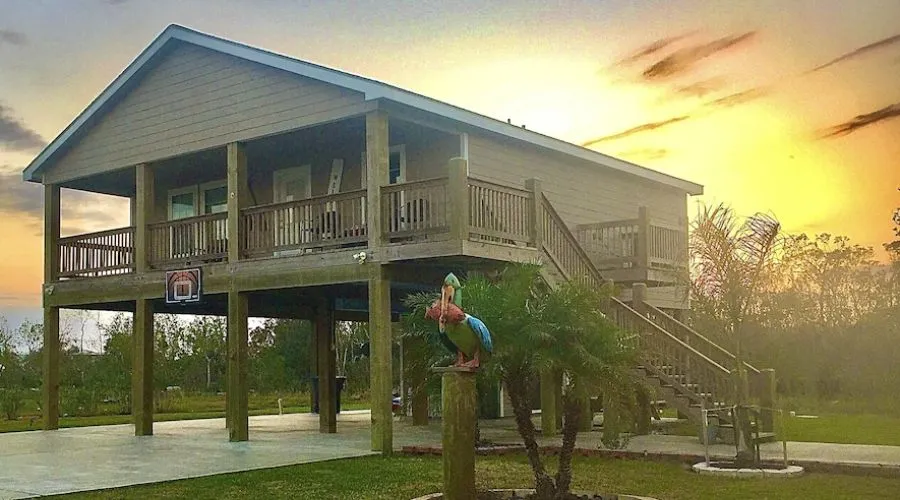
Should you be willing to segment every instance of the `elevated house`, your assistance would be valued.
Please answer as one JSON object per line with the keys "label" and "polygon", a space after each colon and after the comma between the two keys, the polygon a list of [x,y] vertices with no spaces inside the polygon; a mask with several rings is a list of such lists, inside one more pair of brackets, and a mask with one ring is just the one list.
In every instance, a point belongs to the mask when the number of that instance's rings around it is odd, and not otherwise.
{"label": "elevated house", "polygon": [[[247,316],[309,318],[316,326],[323,432],[335,431],[334,415],[328,409],[334,389],[333,325],[336,319],[368,319],[371,329],[372,449],[389,451],[392,443],[390,326],[407,291],[436,287],[445,273],[495,268],[503,263],[542,260],[548,280],[614,280],[623,292],[611,312],[622,325],[640,332],[648,353],[641,373],[661,381],[663,391],[693,415],[703,401],[722,401],[730,355],[674,319],[690,305],[681,279],[687,267],[687,197],[703,192],[698,185],[372,80],[172,25],[165,29],[24,171],[24,180],[45,185],[45,281],[43,289],[46,356],[43,401],[45,430],[58,427],[58,341],[60,307],[134,312],[133,408],[136,435],[152,434],[153,313],[158,312],[228,315],[227,421],[231,440],[247,440]],[[129,198],[132,222],[126,227],[88,234],[60,236],[60,187]]]}

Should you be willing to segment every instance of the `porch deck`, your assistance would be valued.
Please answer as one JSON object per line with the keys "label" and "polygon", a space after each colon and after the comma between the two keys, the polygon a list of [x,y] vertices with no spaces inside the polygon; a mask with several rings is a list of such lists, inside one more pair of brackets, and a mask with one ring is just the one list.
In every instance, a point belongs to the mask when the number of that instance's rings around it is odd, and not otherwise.
{"label": "porch deck", "polygon": [[[482,248],[497,247],[499,260],[530,260],[540,239],[552,239],[554,234],[539,235],[535,228],[540,191],[518,188],[467,177],[461,202],[453,203],[449,177],[439,178],[381,186],[381,241],[386,245],[384,255],[374,257],[386,261],[447,255],[449,243],[457,238],[479,244]],[[240,262],[366,249],[371,245],[366,213],[368,192],[363,189],[287,202],[252,206],[241,210]],[[674,282],[673,274],[684,268],[686,249],[686,231],[651,220],[644,209],[636,219],[603,222],[578,226],[574,233],[599,270],[617,282],[647,281],[656,282]],[[151,271],[226,262],[229,244],[227,212],[149,224],[148,258]],[[135,273],[135,226],[116,229],[61,238],[58,244],[60,258],[56,281],[102,277]],[[451,213],[455,205],[468,211],[468,223],[461,236],[451,229]]]}

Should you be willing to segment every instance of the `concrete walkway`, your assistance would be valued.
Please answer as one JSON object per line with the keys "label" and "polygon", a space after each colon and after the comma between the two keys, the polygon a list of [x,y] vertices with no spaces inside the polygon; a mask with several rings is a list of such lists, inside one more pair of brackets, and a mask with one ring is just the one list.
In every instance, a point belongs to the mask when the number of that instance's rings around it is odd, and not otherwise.
{"label": "concrete walkway", "polygon": [[[223,418],[155,423],[155,436],[135,438],[131,424],[0,434],[0,499],[14,499],[108,488],[336,459],[370,455],[369,411],[347,411],[338,416],[338,434],[319,434],[317,415],[305,414],[250,417],[250,442],[229,444]],[[790,461],[894,469],[900,472],[900,447],[788,442],[788,457]],[[696,437],[650,435],[633,437],[623,451],[635,454],[704,456],[704,447]],[[395,420],[394,445],[397,450],[410,446],[439,448],[441,441],[440,421],[432,421],[428,426],[413,427],[405,420]],[[481,422],[482,437],[499,444],[521,445],[511,418]],[[602,449],[599,432],[579,433],[578,448],[588,450]],[[760,451],[765,459],[781,460],[782,443],[763,444]],[[733,457],[734,446],[715,445],[710,448],[711,457]],[[560,438],[540,439],[542,446],[560,445]]]}
{"label": "concrete walkway", "polygon": [[223,419],[159,422],[154,425],[155,436],[134,437],[132,425],[118,425],[63,429],[49,432],[37,431],[0,434],[0,499],[21,498],[108,488],[327,460],[370,455],[369,412],[349,412],[339,415],[338,434],[319,434],[317,415],[303,414],[250,417],[250,442],[229,444]]}

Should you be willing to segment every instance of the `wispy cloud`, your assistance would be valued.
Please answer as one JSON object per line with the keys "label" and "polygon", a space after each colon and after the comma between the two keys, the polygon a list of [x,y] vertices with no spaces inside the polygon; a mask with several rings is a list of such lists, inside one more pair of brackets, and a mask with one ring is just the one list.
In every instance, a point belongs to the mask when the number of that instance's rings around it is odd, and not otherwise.
{"label": "wispy cloud", "polygon": [[25,34],[20,32],[8,29],[0,29],[0,47],[4,44],[8,44],[13,45],[22,46],[26,44],[28,40]]}
{"label": "wispy cloud", "polygon": [[863,46],[844,54],[808,71],[807,74],[816,72],[837,64],[866,55],[866,54],[898,44],[900,44],[900,34],[898,34]]}
{"label": "wispy cloud", "polygon": [[862,128],[877,124],[891,119],[900,118],[900,103],[896,103],[866,114],[859,115],[850,120],[834,126],[827,130],[823,135],[825,138],[832,137],[845,136]]}
{"label": "wispy cloud", "polygon": [[10,108],[0,104],[0,147],[6,148],[13,151],[28,152],[39,150],[46,145],[46,142],[40,134],[28,127],[12,114]]}
{"label": "wispy cloud", "polygon": [[663,120],[650,122],[613,134],[600,137],[584,142],[582,146],[587,147],[601,143],[619,140],[639,134],[655,131],[692,119],[700,118],[714,113],[719,110],[741,105],[765,97],[769,92],[768,87],[755,87],[707,101],[696,107],[691,113],[676,116]]}
{"label": "wispy cloud", "polygon": [[[9,165],[1,165],[0,170],[0,216],[18,218],[38,232],[42,229],[43,199],[41,185],[23,182],[20,169]],[[87,232],[98,228],[120,224],[121,212],[118,207],[89,193],[74,191],[66,191],[63,196],[62,220],[69,232]]]}
{"label": "wispy cloud", "polygon": [[657,160],[669,156],[670,152],[668,149],[662,148],[638,148],[620,152],[615,155],[618,157],[637,162]]}
{"label": "wispy cloud", "polygon": [[755,30],[741,34],[723,37],[707,43],[699,44],[679,49],[646,68],[642,74],[643,78],[648,81],[656,81],[668,79],[688,72],[698,62],[714,55],[747,43],[756,36]]}
{"label": "wispy cloud", "polygon": [[675,124],[689,119],[690,115],[682,115],[663,120],[647,123],[613,134],[589,140],[583,143],[582,146],[586,147],[601,143],[620,139],[644,132],[655,130]]}
{"label": "wispy cloud", "polygon": [[765,97],[769,93],[769,89],[766,87],[756,87],[721,97],[715,99],[705,103],[704,106],[718,108],[727,108],[739,105]]}
{"label": "wispy cloud", "polygon": [[690,32],[679,35],[658,39],[644,46],[615,63],[614,66],[622,66],[629,65],[649,56],[661,51],[671,45],[696,33],[697,32]]}
{"label": "wispy cloud", "polygon": [[683,97],[697,97],[701,98],[718,91],[724,87],[725,83],[721,78],[712,78],[685,85],[679,86],[673,89],[673,92],[677,95]]}

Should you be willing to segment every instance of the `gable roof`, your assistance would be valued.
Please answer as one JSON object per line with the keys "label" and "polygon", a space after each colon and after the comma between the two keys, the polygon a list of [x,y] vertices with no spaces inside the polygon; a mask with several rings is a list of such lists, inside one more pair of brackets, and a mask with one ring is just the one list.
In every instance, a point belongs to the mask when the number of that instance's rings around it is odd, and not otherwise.
{"label": "gable roof", "polygon": [[128,91],[128,84],[133,78],[137,80],[170,42],[179,41],[192,44],[222,53],[363,93],[367,100],[390,100],[470,126],[571,156],[613,169],[674,187],[693,195],[702,194],[703,186],[529,130],[381,82],[282,55],[197,31],[173,23],[167,27],[93,102],[48,145],[37,155],[22,173],[25,181],[40,182],[40,172],[56,155],[60,154],[87,129],[92,121],[100,116]]}

